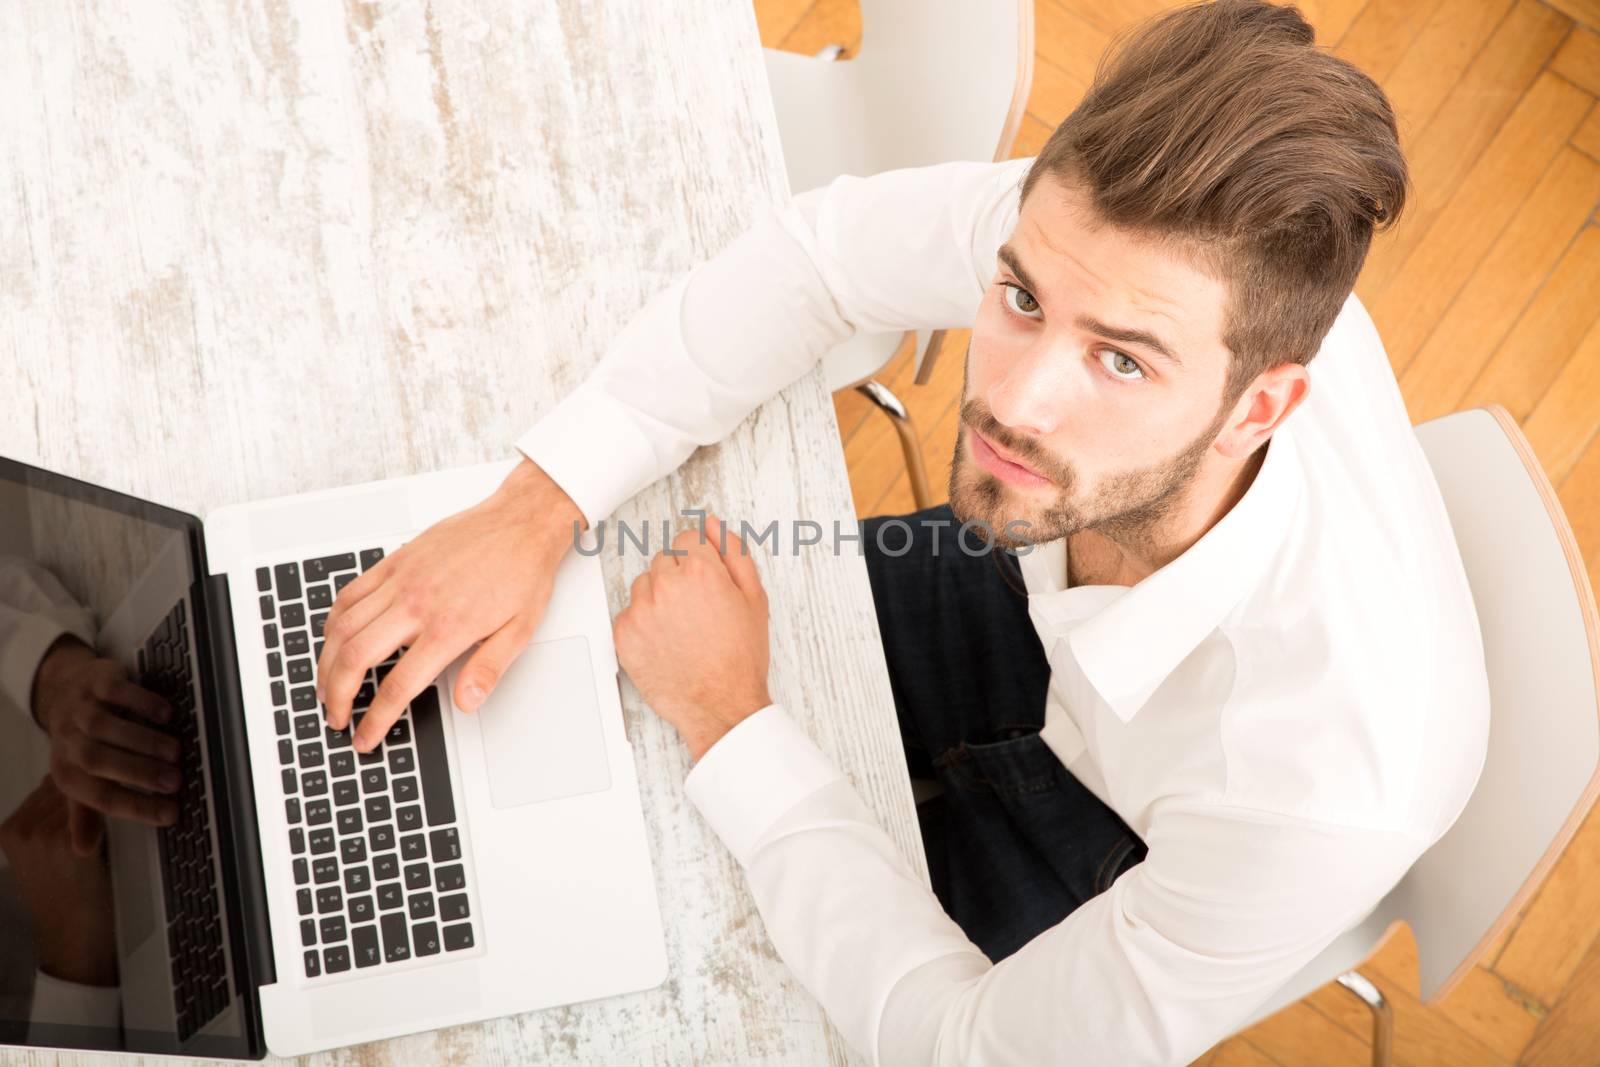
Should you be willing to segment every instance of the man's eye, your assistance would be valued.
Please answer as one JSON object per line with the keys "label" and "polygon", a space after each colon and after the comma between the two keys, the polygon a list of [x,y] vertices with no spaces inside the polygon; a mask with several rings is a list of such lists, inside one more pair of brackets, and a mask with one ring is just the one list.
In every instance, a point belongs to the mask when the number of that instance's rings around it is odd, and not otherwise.
{"label": "man's eye", "polygon": [[1005,302],[1010,309],[1020,315],[1032,318],[1041,317],[1039,305],[1030,292],[1010,283],[1002,283]]}
{"label": "man's eye", "polygon": [[[1125,354],[1113,349],[1105,348],[1099,350],[1102,354],[1107,353],[1111,354],[1113,358],[1109,363],[1102,358],[1102,364],[1107,367],[1108,373],[1114,378],[1120,381],[1133,382],[1145,377],[1143,370],[1138,362]],[[1130,376],[1118,371],[1132,372]]]}

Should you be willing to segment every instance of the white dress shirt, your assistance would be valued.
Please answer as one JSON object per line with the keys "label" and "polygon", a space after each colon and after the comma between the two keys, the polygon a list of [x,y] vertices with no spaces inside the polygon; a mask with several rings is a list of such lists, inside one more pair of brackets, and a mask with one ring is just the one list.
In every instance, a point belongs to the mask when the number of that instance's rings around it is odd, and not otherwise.
{"label": "white dress shirt", "polygon": [[0,705],[10,704],[31,717],[32,686],[39,664],[56,639],[67,633],[94,647],[95,623],[91,610],[78,603],[49,570],[21,556],[0,555]]}
{"label": "white dress shirt", "polygon": [[[1065,542],[1048,543],[1021,557],[1033,619],[1052,667],[1043,738],[1071,772],[1140,834],[1150,853],[1111,887],[996,966],[973,945],[902,858],[847,780],[779,704],[737,724],[689,771],[685,792],[743,866],[773,945],[851,1043],[879,1064],[1167,1065],[1187,1063],[1229,1033],[1341,932],[1358,922],[1459,814],[1481,770],[1488,729],[1488,687],[1475,609],[1442,501],[1372,321],[1352,295],[1309,369],[1309,396],[1273,435],[1256,478],[1238,503],[1184,554],[1133,586],[1066,586]],[[570,494],[591,524],[740,420],[853,332],[970,326],[1016,217],[1026,161],[954,163],[837,181],[764,213],[748,232],[651,301],[619,334],[594,373],[516,442]]]}

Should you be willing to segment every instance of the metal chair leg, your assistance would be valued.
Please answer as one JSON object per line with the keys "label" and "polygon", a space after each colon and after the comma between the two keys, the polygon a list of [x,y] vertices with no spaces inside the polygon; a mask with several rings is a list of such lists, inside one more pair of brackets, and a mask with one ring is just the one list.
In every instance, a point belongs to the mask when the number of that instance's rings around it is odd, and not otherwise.
{"label": "metal chair leg", "polygon": [[1379,989],[1358,971],[1350,971],[1339,976],[1336,981],[1368,1005],[1373,1017],[1372,1060],[1373,1067],[1390,1067],[1392,1054],[1393,1032],[1393,1021],[1391,1008]]}
{"label": "metal chair leg", "polygon": [[887,387],[871,378],[854,387],[888,416],[894,426],[900,441],[916,509],[921,510],[932,506],[932,500],[915,427],[902,403]]}

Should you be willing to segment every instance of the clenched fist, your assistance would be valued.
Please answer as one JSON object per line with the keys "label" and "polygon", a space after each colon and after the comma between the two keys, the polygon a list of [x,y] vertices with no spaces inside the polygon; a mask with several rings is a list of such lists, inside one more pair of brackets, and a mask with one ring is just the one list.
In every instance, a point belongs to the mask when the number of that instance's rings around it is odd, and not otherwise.
{"label": "clenched fist", "polygon": [[753,560],[742,542],[714,516],[708,515],[703,529],[680,532],[671,545],[674,554],[657,553],[648,570],[632,583],[629,606],[616,617],[614,633],[618,659],[649,706],[679,732],[695,762],[735,724],[772,703],[766,685],[769,662],[767,600]]}

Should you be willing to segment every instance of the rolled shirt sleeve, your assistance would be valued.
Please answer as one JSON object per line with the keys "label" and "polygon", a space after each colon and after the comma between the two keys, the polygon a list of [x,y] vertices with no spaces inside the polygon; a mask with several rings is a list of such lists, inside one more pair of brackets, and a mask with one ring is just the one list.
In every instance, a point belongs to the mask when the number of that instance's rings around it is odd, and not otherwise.
{"label": "rolled shirt sleeve", "polygon": [[741,863],[774,948],[853,1046],[881,1065],[1062,1064],[1183,1065],[1232,1032],[1304,965],[1370,910],[1426,846],[1419,838],[1190,801],[1174,802],[1155,813],[1148,838],[1149,856],[1112,886],[995,966],[945,913],[844,778],[781,707],[773,705],[741,723],[710,748],[686,779],[686,794]]}
{"label": "rolled shirt sleeve", "polygon": [[720,253],[695,267],[647,302],[615,338],[590,376],[516,441],[517,449],[544,469],[593,525],[646,485],[678,467],[696,447],[724,438],[755,408],[812,369],[828,350],[860,332],[869,334],[970,326],[994,268],[996,251],[1016,222],[1020,184],[1031,159],[995,163],[953,162],[862,177],[843,176],[784,205],[762,208],[753,224]]}

